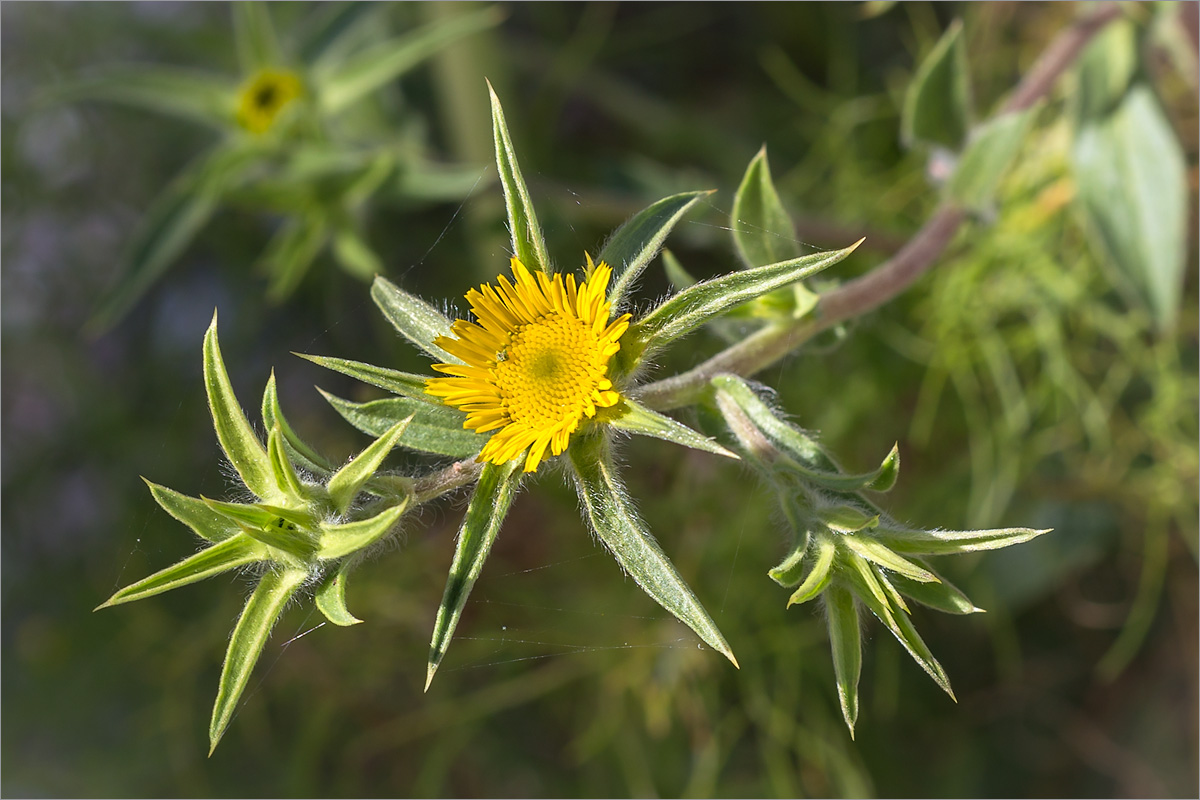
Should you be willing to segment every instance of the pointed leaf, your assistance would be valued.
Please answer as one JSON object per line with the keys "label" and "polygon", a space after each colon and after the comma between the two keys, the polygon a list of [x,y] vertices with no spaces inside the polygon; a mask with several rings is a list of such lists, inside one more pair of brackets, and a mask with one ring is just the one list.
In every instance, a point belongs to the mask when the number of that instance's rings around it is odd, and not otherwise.
{"label": "pointed leaf", "polygon": [[841,534],[850,534],[877,526],[879,522],[879,514],[873,515],[860,508],[848,505],[822,507],[817,510],[817,515],[820,520],[831,529]]}
{"label": "pointed leaf", "polygon": [[731,217],[731,225],[735,246],[745,267],[756,267],[797,258],[801,255],[793,224],[778,195],[770,173],[765,144],[750,163],[735,196]]}
{"label": "pointed leaf", "polygon": [[736,659],[722,634],[636,513],[608,458],[603,437],[575,439],[568,448],[577,490],[592,528],[621,566],[650,597],[688,626],[705,642],[738,666]]}
{"label": "pointed leaf", "polygon": [[276,303],[289,297],[300,283],[329,240],[329,227],[326,212],[322,210],[310,210],[306,213],[285,220],[271,240],[259,260],[262,269],[271,276],[267,296]]}
{"label": "pointed leaf", "polygon": [[279,493],[274,483],[273,472],[265,450],[255,434],[236,398],[221,355],[217,331],[217,314],[214,310],[214,316],[204,338],[204,380],[215,429],[222,449],[248,489],[260,498],[267,500],[275,498]]}
{"label": "pointed leaf", "polygon": [[428,661],[426,686],[427,690],[445,654],[473,586],[478,578],[521,482],[520,458],[503,465],[485,464],[481,472],[458,535],[454,556],[441,603],[437,612]]}
{"label": "pointed leaf", "polygon": [[340,524],[322,523],[318,555],[321,559],[336,559],[358,552],[374,544],[386,535],[396,524],[408,506],[408,498],[398,504],[370,518],[353,522]]}
{"label": "pointed leaf", "polygon": [[349,376],[399,395],[437,406],[443,405],[439,399],[426,393],[425,388],[428,377],[384,368],[362,362],[336,358],[294,353],[296,355],[326,368]]}
{"label": "pointed leaf", "polygon": [[488,88],[491,102],[497,171],[503,188],[514,255],[531,271],[554,272],[548,256],[542,232],[531,200],[520,170],[499,99],[489,81]]}
{"label": "pointed leaf", "polygon": [[625,337],[632,348],[647,355],[660,349],[670,342],[690,332],[707,321],[743,303],[821,271],[845,258],[857,248],[857,243],[843,250],[815,253],[800,258],[729,274],[696,284],[672,296],[631,326]]}
{"label": "pointed leaf", "polygon": [[1150,86],[1135,83],[1113,114],[1083,126],[1077,133],[1072,152],[1079,201],[1098,244],[1116,268],[1121,289],[1129,289],[1151,311],[1160,331],[1169,328],[1176,318],[1183,291],[1187,243],[1187,163],[1181,145]]}
{"label": "pointed leaf", "polygon": [[800,544],[792,549],[780,564],[768,571],[768,576],[782,587],[789,588],[797,585],[803,580],[804,566],[810,553],[811,534],[806,530]]}
{"label": "pointed leaf", "polygon": [[264,68],[281,65],[281,58],[273,24],[266,3],[247,1],[234,3],[232,7],[235,39],[241,69],[245,75],[250,75]]}
{"label": "pointed leaf", "polygon": [[330,478],[327,488],[331,499],[339,513],[345,513],[354,499],[362,485],[371,478],[394,447],[408,425],[413,420],[411,416],[392,426],[373,443]]}
{"label": "pointed leaf", "polygon": [[948,184],[947,191],[951,200],[963,208],[978,213],[994,209],[996,195],[1001,179],[1022,148],[1038,108],[1031,108],[1023,111],[1004,114],[989,120],[972,131],[971,136]]}
{"label": "pointed leaf", "polygon": [[238,533],[240,527],[228,517],[214,510],[202,499],[188,496],[144,479],[157,503],[173,517],[191,529],[194,533],[213,543],[223,541]]}
{"label": "pointed leaf", "polygon": [[722,374],[713,378],[711,383],[718,391],[718,401],[723,394],[732,403],[742,410],[757,429],[768,436],[777,446],[788,451],[802,466],[820,473],[831,475],[842,474],[836,464],[824,451],[815,440],[803,431],[781,419],[779,415],[758,397],[747,381],[733,374]]}
{"label": "pointed leaf", "polygon": [[901,122],[902,139],[908,147],[916,143],[934,144],[956,151],[962,146],[970,126],[971,118],[971,105],[966,50],[962,35],[962,20],[955,20],[947,29],[935,47],[921,64],[907,90]]}
{"label": "pointed leaf", "polygon": [[837,548],[834,541],[826,537],[818,539],[816,555],[812,568],[802,583],[798,586],[789,599],[787,607],[804,603],[820,595],[829,584],[832,576],[832,568]]}
{"label": "pointed leaf", "polygon": [[649,409],[628,398],[623,398],[619,409],[611,419],[605,414],[605,422],[613,428],[640,435],[649,436],[691,448],[735,459],[740,457],[720,445],[716,441],[697,432],[671,418]]}
{"label": "pointed leaf", "polygon": [[1050,531],[1051,529],[1038,530],[1026,528],[1019,528],[967,531],[930,531],[908,530],[880,527],[872,532],[873,537],[895,552],[910,555],[944,555],[998,549],[1025,542]]}
{"label": "pointed leaf", "polygon": [[327,459],[316,452],[296,434],[283,414],[279,401],[273,369],[264,393],[262,407],[262,416],[265,427],[269,430],[279,425],[283,436],[283,443],[294,463],[315,474],[324,476],[332,472],[333,466]]}
{"label": "pointed leaf", "polygon": [[93,333],[103,331],[119,320],[182,253],[211,218],[225,193],[244,178],[247,169],[257,156],[248,149],[235,149],[222,146],[201,156],[172,181],[154,201],[141,221],[121,259],[122,267],[116,283],[101,302],[100,308],[88,324]]}
{"label": "pointed leaf", "polygon": [[868,536],[851,534],[844,536],[842,540],[845,546],[864,558],[878,565],[915,581],[926,583],[935,583],[939,580],[937,576],[914,563],[898,555],[886,546]]}
{"label": "pointed leaf", "polygon": [[381,258],[366,241],[361,232],[351,225],[345,225],[338,228],[333,238],[333,253],[340,266],[350,274],[368,281],[384,270]]}
{"label": "pointed leaf", "polygon": [[263,560],[268,557],[265,547],[242,533],[237,533],[173,565],[118,591],[97,609],[140,600],[183,586],[203,580],[223,572]]}
{"label": "pointed leaf", "polygon": [[331,623],[341,626],[351,626],[363,622],[351,614],[346,606],[345,595],[345,589],[349,571],[353,560],[348,560],[342,564],[338,570],[330,573],[324,578],[315,596],[315,603],[317,607]]}
{"label": "pointed leaf", "polygon": [[411,417],[412,421],[398,442],[400,446],[426,453],[462,458],[478,454],[489,437],[464,428],[465,414],[449,406],[437,406],[405,398],[389,398],[363,403],[356,403],[342,399],[318,389],[335,410],[354,427],[370,435],[378,436],[398,421]]}
{"label": "pointed leaf", "polygon": [[372,298],[388,320],[406,339],[442,363],[459,364],[464,363],[435,344],[437,337],[453,337],[450,320],[426,302],[402,290],[383,277],[377,276],[372,284],[371,293]]}
{"label": "pointed leaf", "polygon": [[447,20],[433,22],[405,35],[388,39],[362,49],[339,63],[324,62],[325,69],[316,75],[317,92],[322,112],[328,115],[336,114],[355,101],[391,82],[413,67],[429,58],[456,40],[491,27],[499,23],[504,15],[494,5],[473,13],[463,13]]}
{"label": "pointed leaf", "polygon": [[844,719],[853,739],[858,710],[858,687],[861,671],[862,656],[861,637],[857,608],[850,592],[840,586],[834,585],[825,592],[827,622],[839,699]]}
{"label": "pointed leaf", "polygon": [[297,473],[286,452],[281,427],[277,425],[269,432],[267,452],[276,484],[288,498],[298,503],[303,501],[307,495],[307,491],[301,482]]}
{"label": "pointed leaf", "polygon": [[52,102],[72,102],[94,100],[113,102],[192,120],[218,128],[228,128],[233,122],[237,98],[237,87],[231,80],[201,72],[167,67],[131,68],[126,67],[110,71],[99,77],[71,83],[51,89],[46,99]]}
{"label": "pointed leaf", "polygon": [[617,229],[601,250],[598,261],[606,263],[613,269],[614,280],[608,296],[614,308],[618,307],[637,279],[661,248],[667,236],[680,219],[701,199],[711,195],[714,191],[694,191],[674,195],[660,200],[639,212]]}
{"label": "pointed leaf", "polygon": [[238,701],[275,623],[288,602],[308,577],[306,571],[297,569],[279,570],[265,573],[249,599],[232,635],[223,666],[209,730],[210,754],[216,747],[233,716]]}
{"label": "pointed leaf", "polygon": [[309,513],[263,504],[252,505],[222,502],[204,498],[205,502],[213,509],[235,520],[244,534],[263,544],[304,561],[308,561],[316,550],[311,531],[314,521]]}
{"label": "pointed leaf", "polygon": [[898,591],[918,603],[943,612],[962,615],[982,612],[985,610],[978,607],[960,590],[922,562],[918,562],[937,577],[939,582],[935,583],[925,583],[912,580],[898,574],[891,575],[891,581]]}
{"label": "pointed leaf", "polygon": [[879,577],[868,563],[856,556],[852,556],[849,561],[852,568],[842,572],[858,590],[859,597],[879,620],[888,628],[914,659],[946,693],[955,698],[948,679],[940,664],[934,657],[915,629],[905,611],[895,611]]}

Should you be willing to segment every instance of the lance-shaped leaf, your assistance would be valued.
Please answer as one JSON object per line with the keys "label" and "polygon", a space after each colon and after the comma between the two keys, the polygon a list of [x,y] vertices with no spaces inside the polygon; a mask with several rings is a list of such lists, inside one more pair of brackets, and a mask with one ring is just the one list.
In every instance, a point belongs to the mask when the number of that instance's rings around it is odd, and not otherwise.
{"label": "lance-shaped leaf", "polygon": [[362,403],[356,403],[342,399],[318,389],[335,410],[354,427],[372,436],[379,436],[398,421],[412,417],[411,422],[399,440],[398,445],[417,451],[460,458],[478,454],[487,440],[488,436],[464,428],[465,413],[448,406],[437,406],[406,398],[388,398]]}
{"label": "lance-shaped leaf", "polygon": [[232,148],[222,144],[215,150],[201,156],[172,181],[154,201],[138,227],[121,259],[123,265],[119,279],[103,300],[100,309],[87,325],[92,332],[101,332],[119,320],[189,245],[211,218],[226,191],[239,182],[257,154],[248,148]]}
{"label": "lance-shaped leaf", "polygon": [[276,302],[284,300],[294,291],[329,240],[329,227],[326,210],[320,209],[308,209],[305,213],[285,220],[271,240],[259,260],[260,267],[271,276],[267,293],[269,298]]}
{"label": "lance-shaped leaf", "polygon": [[268,557],[266,547],[242,533],[237,533],[179,562],[118,591],[97,609],[108,607],[143,599],[214,576],[223,572],[263,560]]}
{"label": "lance-shaped leaf", "polygon": [[976,613],[981,613],[985,610],[978,607],[960,590],[922,562],[918,562],[924,568],[938,577],[938,583],[919,582],[897,574],[890,576],[890,581],[897,591],[918,603],[943,612],[962,615]]}
{"label": "lance-shaped leaf", "polygon": [[901,121],[901,136],[907,146],[918,142],[940,145],[951,150],[958,150],[965,140],[971,122],[971,103],[965,43],[962,37],[962,22],[956,19],[947,29],[935,47],[921,64],[907,90]]}
{"label": "lance-shaped leaf", "polygon": [[309,561],[315,552],[316,546],[312,532],[315,522],[309,512],[264,504],[248,504],[228,503],[204,498],[205,502],[213,509],[236,521],[243,533],[261,543],[303,561]]}
{"label": "lance-shaped leaf", "polygon": [[235,3],[232,5],[234,34],[240,66],[244,74],[250,75],[266,67],[279,66],[281,59],[278,42],[266,3],[248,1]]}
{"label": "lance-shaped leaf", "polygon": [[803,581],[796,589],[788,600],[787,607],[804,603],[820,595],[829,584],[832,576],[832,568],[837,549],[834,541],[827,537],[822,537],[817,541],[816,554],[812,568]]}
{"label": "lance-shaped leaf", "polygon": [[443,405],[439,399],[426,393],[425,388],[428,377],[389,369],[361,362],[337,358],[295,353],[298,356],[328,369],[348,375],[361,381],[399,395],[432,405],[439,406]]}
{"label": "lance-shaped leaf", "polygon": [[432,636],[427,668],[426,692],[443,658],[471,591],[479,576],[521,481],[520,458],[503,465],[485,464],[481,472],[458,535],[455,552],[441,603],[438,610]]}
{"label": "lance-shaped leaf", "polygon": [[330,478],[327,488],[331,499],[339,513],[345,513],[361,487],[379,468],[383,461],[395,446],[412,418],[410,417],[396,423],[375,441]]}
{"label": "lance-shaped leaf", "polygon": [[694,191],[674,195],[658,201],[639,212],[617,229],[601,250],[598,261],[606,263],[613,269],[614,281],[608,295],[614,308],[619,307],[621,301],[632,288],[635,282],[661,248],[667,236],[676,224],[700,199],[711,195],[714,191]]}
{"label": "lance-shaped leaf", "polygon": [[333,465],[301,439],[292,428],[285,417],[279,402],[273,369],[265,390],[262,403],[262,416],[264,424],[268,430],[279,427],[282,433],[284,446],[293,462],[318,475],[326,475],[333,471]]}
{"label": "lance-shaped leaf", "polygon": [[858,685],[860,677],[862,660],[861,637],[857,608],[853,597],[849,591],[838,585],[829,588],[825,595],[828,631],[831,645],[839,701],[844,718],[853,739],[858,712]]}
{"label": "lance-shaped leaf", "polygon": [[281,426],[277,424],[269,432],[267,451],[268,456],[276,484],[288,499],[296,503],[303,503],[308,493],[295,469],[286,450]]}
{"label": "lance-shaped leaf", "polygon": [[[865,489],[882,492],[886,492],[894,486],[899,470],[899,458],[898,445],[894,445],[877,470],[867,473],[849,475],[839,471],[824,470],[806,465],[799,457],[800,453],[812,453],[812,449],[806,445],[812,441],[801,432],[786,423],[781,424],[796,436],[787,437],[786,442],[780,441],[790,455],[797,456],[796,460],[781,461],[780,467],[800,475],[818,486],[840,492],[855,492]],[[798,444],[803,440],[807,440],[803,449],[786,446]]]}
{"label": "lance-shaped leaf", "polygon": [[778,195],[770,173],[765,144],[750,163],[735,196],[731,216],[731,227],[737,252],[746,267],[756,267],[796,259],[801,253],[796,238],[794,226]]}
{"label": "lance-shaped leaf", "polygon": [[631,348],[647,355],[734,307],[821,271],[844,259],[858,247],[861,241],[843,250],[815,253],[791,260],[728,274],[696,284],[672,296],[631,326],[625,337]]}
{"label": "lance-shaped leaf", "polygon": [[324,523],[320,525],[320,538],[318,556],[323,559],[333,559],[340,558],[365,549],[381,539],[392,529],[406,510],[408,503],[407,498],[401,503],[367,519],[341,524]]}
{"label": "lance-shaped leaf", "polygon": [[948,184],[949,197],[959,206],[978,213],[987,211],[994,206],[996,192],[1002,178],[1022,147],[1037,109],[1032,108],[1022,111],[1005,114],[988,121],[974,130]]}
{"label": "lance-shaped leaf", "polygon": [[266,572],[249,599],[232,635],[223,666],[209,730],[211,756],[233,716],[238,701],[275,623],[288,602],[308,577],[308,573],[300,568]]}
{"label": "lance-shaped leaf", "polygon": [[239,529],[238,525],[228,517],[212,509],[203,499],[191,497],[144,479],[157,503],[173,517],[188,527],[195,533],[210,542],[216,543],[225,540],[238,533]]}
{"label": "lance-shaped leaf", "polygon": [[547,253],[542,232],[516,157],[499,99],[489,81],[488,86],[492,112],[497,171],[503,188],[514,255],[530,270],[551,273],[553,269]]}
{"label": "lance-shaped leaf", "polygon": [[226,78],[188,70],[160,67],[151,68],[126,68],[117,69],[95,78],[72,83],[51,90],[46,100],[56,102],[74,102],[82,100],[97,100],[118,103],[196,121],[219,128],[227,128],[232,124],[236,103],[236,86]]}
{"label": "lance-shaped leaf", "polygon": [[695,449],[735,459],[740,457],[723,447],[714,440],[701,434],[671,418],[649,409],[628,398],[623,398],[621,403],[610,420],[605,412],[605,423],[614,428],[632,433],[656,438]]}
{"label": "lance-shaped leaf", "polygon": [[844,534],[850,534],[877,526],[879,522],[879,515],[870,513],[858,507],[849,505],[836,505],[817,508],[817,515],[821,522],[836,532]]}
{"label": "lance-shaped leaf", "polygon": [[998,549],[1028,541],[1051,530],[1047,529],[1014,528],[970,531],[937,531],[903,530],[880,526],[871,535],[894,552],[911,555],[944,555]]}
{"label": "lance-shaped leaf", "polygon": [[336,63],[326,61],[322,63],[323,69],[314,76],[321,109],[327,115],[336,114],[350,104],[390,82],[458,39],[494,26],[502,19],[503,15],[497,7],[489,7],[476,12],[461,14],[448,20],[434,22],[405,35],[385,40],[359,51],[343,61]]}
{"label": "lance-shaped leaf", "polygon": [[953,700],[954,696],[946,673],[917,632],[906,612],[893,608],[886,580],[869,563],[853,554],[848,554],[847,563],[848,568],[840,572],[856,587],[859,598],[885,626],[889,629],[910,655]]}
{"label": "lance-shaped leaf", "polygon": [[342,563],[338,570],[329,573],[323,580],[315,595],[315,603],[317,607],[331,623],[341,626],[351,626],[363,622],[351,614],[346,606],[345,591],[348,575],[353,563],[353,559],[349,559]]}
{"label": "lance-shaped leaf", "polygon": [[861,241],[843,250],[817,253],[792,260],[725,275],[695,284],[669,298],[631,326],[622,350],[629,349],[637,355],[653,353],[675,339],[687,334],[699,326],[748,302],[821,271],[843,259],[859,246]]}
{"label": "lance-shaped leaf", "polygon": [[636,513],[623,486],[613,471],[603,437],[576,438],[568,448],[577,490],[592,528],[620,565],[651,598],[689,627],[706,643],[738,666],[737,661],[722,634]]}
{"label": "lance-shaped leaf", "polygon": [[279,494],[267,453],[258,439],[237,400],[222,358],[217,331],[217,314],[215,310],[213,319],[205,335],[203,345],[204,380],[215,429],[222,449],[248,489],[261,499],[268,500],[276,498]]}
{"label": "lance-shaped leaf", "polygon": [[426,353],[443,363],[458,364],[464,363],[435,344],[437,337],[453,337],[450,320],[426,302],[404,291],[383,277],[377,276],[372,284],[371,293],[372,299],[399,333]]}
{"label": "lance-shaped leaf", "polygon": [[846,547],[865,559],[914,581],[926,583],[936,583],[939,579],[933,573],[898,555],[886,546],[868,536],[851,534],[843,537],[842,541]]}

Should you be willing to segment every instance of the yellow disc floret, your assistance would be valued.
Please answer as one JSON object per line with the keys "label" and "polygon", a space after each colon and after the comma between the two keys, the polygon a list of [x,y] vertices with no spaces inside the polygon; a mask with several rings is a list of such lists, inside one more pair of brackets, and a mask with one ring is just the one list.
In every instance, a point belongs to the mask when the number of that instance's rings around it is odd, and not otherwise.
{"label": "yellow disc floret", "polygon": [[532,273],[516,257],[510,261],[515,283],[500,275],[497,286],[485,285],[466,294],[477,321],[456,320],[451,327],[455,337],[439,337],[434,343],[464,363],[434,365],[434,369],[452,377],[430,378],[426,392],[468,413],[464,428],[494,433],[480,453],[479,460],[502,464],[527,451],[524,471],[535,471],[548,452],[559,456],[584,418],[594,418],[598,408],[615,406],[621,399],[607,376],[609,360],[620,348],[619,340],[630,324],[628,313],[609,322],[610,305],[605,297],[612,270],[604,263],[595,266],[587,256],[587,277],[577,286],[574,275]]}
{"label": "yellow disc floret", "polygon": [[240,125],[251,133],[261,134],[270,129],[281,112],[303,93],[303,84],[296,74],[289,71],[273,69],[263,69],[248,79],[239,92],[238,99],[237,118]]}

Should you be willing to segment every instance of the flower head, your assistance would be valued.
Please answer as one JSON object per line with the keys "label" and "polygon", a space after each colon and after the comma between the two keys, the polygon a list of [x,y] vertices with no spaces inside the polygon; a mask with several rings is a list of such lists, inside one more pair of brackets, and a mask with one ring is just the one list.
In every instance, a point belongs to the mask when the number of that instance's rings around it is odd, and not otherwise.
{"label": "flower head", "polygon": [[273,69],[264,69],[252,76],[243,86],[238,95],[237,119],[240,125],[252,134],[262,134],[269,130],[273,125],[280,112],[302,94],[303,88],[300,78],[292,72]]}
{"label": "flower head", "polygon": [[610,358],[620,349],[620,338],[630,324],[628,313],[609,321],[611,303],[605,297],[612,270],[604,263],[595,266],[587,255],[587,276],[578,286],[574,275],[533,273],[515,256],[511,262],[515,284],[502,275],[497,278],[499,286],[484,285],[465,294],[477,321],[456,320],[451,327],[455,337],[439,337],[434,343],[464,363],[434,365],[434,369],[449,376],[429,379],[426,392],[468,413],[463,427],[481,432],[496,431],[479,454],[479,460],[502,464],[528,450],[523,470],[534,472],[547,454],[560,455],[584,418],[594,418],[598,409],[616,405],[621,399],[607,375]]}

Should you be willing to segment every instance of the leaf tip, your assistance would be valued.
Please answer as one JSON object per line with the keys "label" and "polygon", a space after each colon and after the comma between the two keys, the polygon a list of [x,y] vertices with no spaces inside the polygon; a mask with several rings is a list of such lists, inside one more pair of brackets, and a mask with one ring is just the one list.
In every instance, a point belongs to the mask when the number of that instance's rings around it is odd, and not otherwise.
{"label": "leaf tip", "polygon": [[423,692],[427,693],[439,666],[438,662],[431,660],[427,667],[427,674]]}

